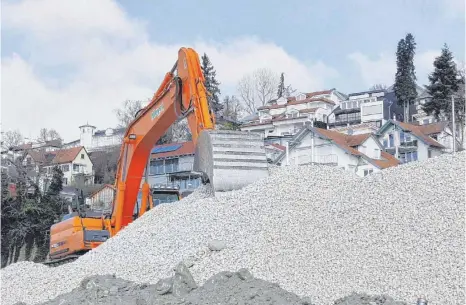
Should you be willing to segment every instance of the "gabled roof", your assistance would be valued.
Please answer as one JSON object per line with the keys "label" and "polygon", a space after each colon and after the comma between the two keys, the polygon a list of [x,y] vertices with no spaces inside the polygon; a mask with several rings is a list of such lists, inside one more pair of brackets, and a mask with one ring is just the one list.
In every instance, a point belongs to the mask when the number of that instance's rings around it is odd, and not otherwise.
{"label": "gabled roof", "polygon": [[151,153],[151,159],[161,159],[181,156],[186,155],[193,155],[195,152],[194,142],[190,141],[189,142],[177,143],[173,143],[161,145],[156,145]]}
{"label": "gabled roof", "polygon": [[447,122],[443,121],[442,122],[430,123],[432,124],[419,125],[418,128],[423,134],[428,135],[436,134],[441,132],[444,131],[446,126],[447,126]]}
{"label": "gabled roof", "polygon": [[[297,143],[306,135],[312,132],[332,142],[349,154],[360,157],[377,167],[382,169],[400,164],[399,160],[387,153],[381,151],[381,159],[373,159],[356,149],[356,147],[364,143],[368,138],[373,137],[370,133],[358,135],[349,135],[330,130],[306,126],[299,132],[295,136],[291,141],[293,143]],[[285,152],[283,152],[276,158],[275,163],[280,161],[285,157]],[[297,144],[292,144],[293,149]]]}
{"label": "gabled roof", "polygon": [[398,126],[399,127],[404,131],[408,131],[414,136],[425,144],[431,146],[439,148],[446,148],[423,132],[428,129],[422,127],[422,125],[415,125],[397,121],[392,120],[388,120],[377,132],[377,134],[381,135],[389,126],[394,125]]}
{"label": "gabled roof", "polygon": [[35,162],[47,164],[58,164],[69,163],[73,161],[77,156],[82,149],[86,149],[82,146],[78,147],[53,151],[38,151],[32,150],[27,152],[26,155],[30,155]]}

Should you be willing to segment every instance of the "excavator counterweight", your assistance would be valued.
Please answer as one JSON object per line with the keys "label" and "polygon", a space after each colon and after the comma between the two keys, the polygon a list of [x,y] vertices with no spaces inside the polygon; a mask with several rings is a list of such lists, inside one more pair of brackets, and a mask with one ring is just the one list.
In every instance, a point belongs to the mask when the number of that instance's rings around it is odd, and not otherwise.
{"label": "excavator counterweight", "polygon": [[211,185],[214,191],[230,191],[239,189],[260,179],[268,176],[268,167],[262,135],[258,133],[222,130],[205,130],[200,133],[196,148],[193,170],[203,174],[203,182]]}

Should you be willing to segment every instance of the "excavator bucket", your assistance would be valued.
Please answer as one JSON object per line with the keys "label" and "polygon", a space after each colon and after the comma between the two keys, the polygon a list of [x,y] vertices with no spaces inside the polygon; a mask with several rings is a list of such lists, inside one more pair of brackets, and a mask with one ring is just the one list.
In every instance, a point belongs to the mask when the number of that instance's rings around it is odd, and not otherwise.
{"label": "excavator bucket", "polygon": [[256,181],[268,176],[268,165],[264,145],[263,136],[259,133],[223,130],[204,130],[199,135],[196,148],[193,169],[195,172],[199,172],[203,174],[203,182],[211,185],[214,191],[218,192],[236,190]]}

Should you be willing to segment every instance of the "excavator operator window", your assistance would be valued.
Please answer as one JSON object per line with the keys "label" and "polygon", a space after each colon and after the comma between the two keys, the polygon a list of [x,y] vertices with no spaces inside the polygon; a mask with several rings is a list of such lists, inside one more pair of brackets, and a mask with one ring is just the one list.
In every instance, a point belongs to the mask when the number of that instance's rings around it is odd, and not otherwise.
{"label": "excavator operator window", "polygon": [[178,193],[173,192],[161,193],[154,192],[152,195],[153,199],[153,202],[154,206],[164,203],[170,203],[174,202],[179,201],[179,197]]}

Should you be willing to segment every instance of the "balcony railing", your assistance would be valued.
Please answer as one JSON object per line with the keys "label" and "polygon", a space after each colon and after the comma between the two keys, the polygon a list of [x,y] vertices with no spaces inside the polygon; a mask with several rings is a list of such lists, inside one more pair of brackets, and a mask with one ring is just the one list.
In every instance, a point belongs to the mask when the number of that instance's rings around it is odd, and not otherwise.
{"label": "balcony railing", "polygon": [[418,145],[418,141],[416,140],[411,140],[409,141],[405,141],[400,143],[400,146],[405,147],[417,147]]}
{"label": "balcony railing", "polygon": [[314,157],[310,154],[305,154],[307,155],[302,155],[298,156],[296,165],[316,164],[331,165],[336,166],[338,163],[338,156],[334,154],[322,155],[315,155]]}

